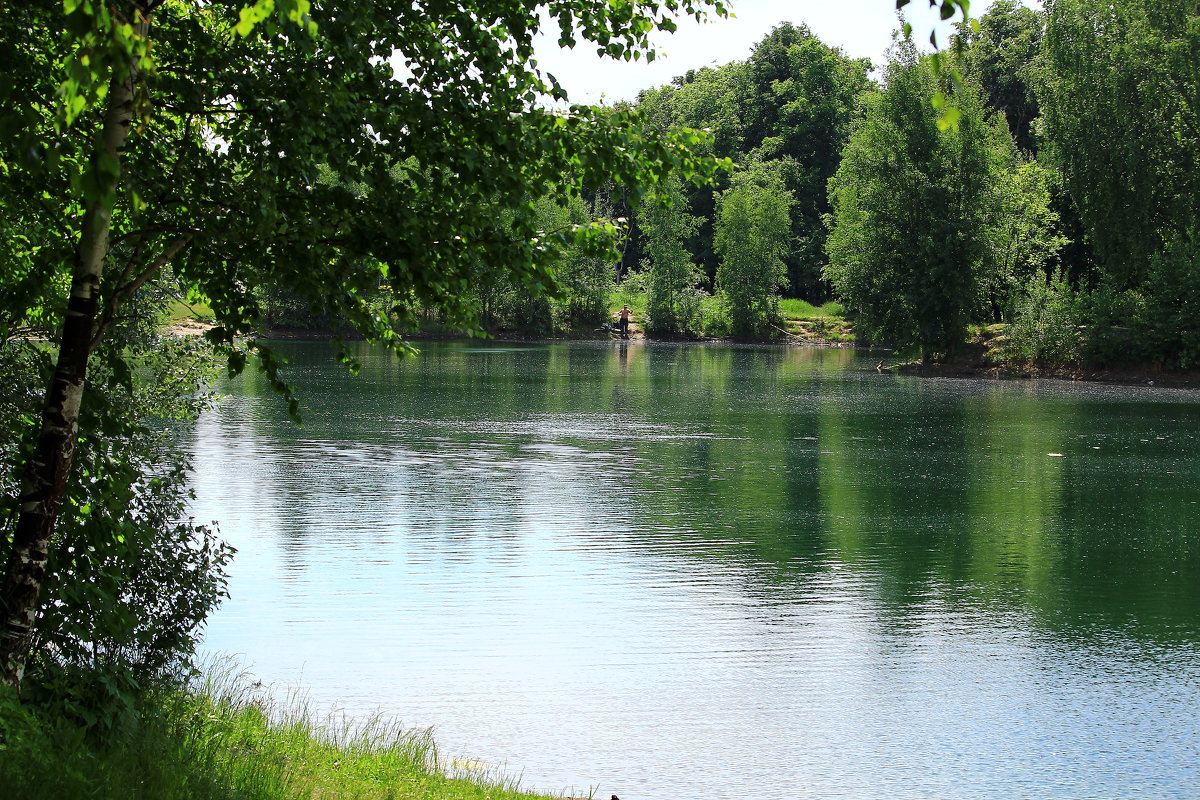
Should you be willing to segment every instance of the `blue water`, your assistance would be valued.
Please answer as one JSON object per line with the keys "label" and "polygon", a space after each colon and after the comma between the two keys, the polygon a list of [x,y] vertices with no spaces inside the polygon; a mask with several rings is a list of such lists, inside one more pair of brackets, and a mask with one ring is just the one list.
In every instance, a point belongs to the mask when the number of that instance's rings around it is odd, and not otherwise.
{"label": "blue water", "polygon": [[209,626],[207,650],[241,655],[257,676],[282,688],[303,686],[316,704],[358,714],[380,711],[416,728],[432,727],[443,755],[506,770],[530,788],[635,800],[683,798],[1200,798],[1200,393],[1147,387],[919,379],[874,372],[875,360],[851,351],[600,342],[541,345],[432,344],[406,363],[363,349],[363,374],[350,378],[321,344],[282,344],[306,407],[302,429],[253,374],[237,381],[195,432],[194,514],[238,546],[229,600]]}

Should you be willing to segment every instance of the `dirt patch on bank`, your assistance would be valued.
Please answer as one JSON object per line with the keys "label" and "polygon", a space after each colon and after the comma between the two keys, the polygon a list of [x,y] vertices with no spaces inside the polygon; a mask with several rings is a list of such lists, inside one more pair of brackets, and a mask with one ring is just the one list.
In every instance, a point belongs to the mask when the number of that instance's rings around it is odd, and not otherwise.
{"label": "dirt patch on bank", "polygon": [[176,336],[200,336],[215,327],[213,323],[192,319],[175,321],[166,327],[166,333]]}

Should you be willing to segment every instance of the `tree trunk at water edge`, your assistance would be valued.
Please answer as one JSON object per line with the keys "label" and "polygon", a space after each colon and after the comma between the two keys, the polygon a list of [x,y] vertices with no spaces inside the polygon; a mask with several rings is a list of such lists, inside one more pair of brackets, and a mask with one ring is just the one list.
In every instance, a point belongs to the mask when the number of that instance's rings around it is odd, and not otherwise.
{"label": "tree trunk at water edge", "polygon": [[[78,432],[78,421],[89,357],[95,346],[102,272],[108,249],[111,210],[107,204],[119,179],[119,172],[108,176],[107,184],[87,198],[55,371],[45,397],[36,447],[22,470],[18,519],[0,594],[0,683],[19,688],[31,643],[52,536],[65,492]],[[107,97],[103,126],[95,157],[119,165],[133,119],[134,87],[140,76],[132,63],[124,76],[114,76]],[[144,36],[148,24],[144,17],[135,28]]]}

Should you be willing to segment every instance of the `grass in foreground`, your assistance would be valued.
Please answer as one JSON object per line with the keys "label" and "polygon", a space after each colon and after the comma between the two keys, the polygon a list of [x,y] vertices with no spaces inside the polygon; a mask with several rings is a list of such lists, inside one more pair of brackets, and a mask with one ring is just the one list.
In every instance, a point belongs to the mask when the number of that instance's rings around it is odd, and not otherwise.
{"label": "grass in foreground", "polygon": [[540,796],[520,792],[514,781],[494,775],[473,773],[448,778],[428,732],[411,732],[374,720],[358,726],[316,721],[304,707],[281,710],[247,690],[208,683],[192,691],[168,693],[143,700],[136,722],[103,737],[88,732],[61,713],[17,705],[9,695],[0,698],[0,796],[25,800],[62,800],[84,798],[123,800],[397,800],[413,798],[432,800],[524,800]]}

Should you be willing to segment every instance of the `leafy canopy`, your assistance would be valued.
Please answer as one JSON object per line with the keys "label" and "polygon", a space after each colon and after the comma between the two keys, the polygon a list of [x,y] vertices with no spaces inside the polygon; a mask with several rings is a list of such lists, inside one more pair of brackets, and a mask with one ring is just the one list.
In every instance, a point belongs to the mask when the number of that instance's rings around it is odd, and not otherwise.
{"label": "leafy canopy", "polygon": [[[540,293],[555,291],[554,261],[580,241],[613,238],[614,224],[575,224],[544,234],[531,198],[615,181],[636,199],[644,187],[676,172],[704,181],[720,167],[717,160],[692,154],[703,137],[692,130],[645,132],[632,112],[579,106],[554,111],[545,100],[566,97],[555,79],[537,69],[532,39],[545,25],[557,25],[563,45],[586,41],[613,58],[652,57],[648,32],[673,29],[672,14],[726,13],[720,0],[672,2],[450,2],[350,4],[293,0],[266,2],[151,0],[106,5],[44,0],[15,9],[2,20],[8,79],[0,90],[7,109],[2,125],[3,202],[17,214],[7,222],[23,239],[5,261],[5,284],[22,284],[22,297],[52,303],[80,232],[80,210],[87,199],[101,196],[111,210],[111,244],[102,291],[107,322],[135,290],[171,264],[183,295],[209,302],[219,326],[208,335],[240,370],[248,355],[236,338],[253,333],[262,318],[256,287],[284,284],[314,307],[344,318],[367,337],[400,347],[393,324],[418,305],[439,308],[452,323],[468,327],[476,320],[475,288],[513,279]],[[138,76],[136,123],[118,163],[95,152],[108,86],[133,72]],[[382,286],[395,296],[391,320],[365,300]]]}

